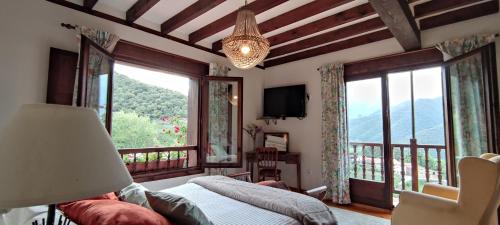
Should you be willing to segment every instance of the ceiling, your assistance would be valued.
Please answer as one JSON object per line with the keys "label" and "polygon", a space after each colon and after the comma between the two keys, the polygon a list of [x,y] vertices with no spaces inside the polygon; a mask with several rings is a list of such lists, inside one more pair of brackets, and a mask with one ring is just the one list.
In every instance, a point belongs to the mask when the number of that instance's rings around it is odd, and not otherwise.
{"label": "ceiling", "polygon": [[[256,18],[260,31],[271,41],[271,52],[264,62],[264,67],[274,66],[390,38],[395,37],[406,51],[420,48],[420,31],[498,12],[498,0],[411,0],[407,2],[403,0],[370,1],[366,0],[249,0],[247,7],[256,13]],[[47,0],[96,15],[95,11],[123,20],[125,24],[154,31],[159,35],[221,55],[220,40],[231,34],[234,24],[236,11],[246,3],[242,0],[83,0]]]}

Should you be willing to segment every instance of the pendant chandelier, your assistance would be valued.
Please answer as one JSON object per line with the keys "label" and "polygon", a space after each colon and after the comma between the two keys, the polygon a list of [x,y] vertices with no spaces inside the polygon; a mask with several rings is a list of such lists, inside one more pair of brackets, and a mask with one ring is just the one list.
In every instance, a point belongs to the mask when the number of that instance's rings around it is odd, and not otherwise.
{"label": "pendant chandelier", "polygon": [[255,66],[265,59],[269,52],[270,44],[268,40],[260,34],[256,21],[255,15],[252,11],[242,8],[238,12],[235,27],[233,33],[229,36],[223,39],[222,43],[223,51],[235,67],[242,69],[249,69]]}

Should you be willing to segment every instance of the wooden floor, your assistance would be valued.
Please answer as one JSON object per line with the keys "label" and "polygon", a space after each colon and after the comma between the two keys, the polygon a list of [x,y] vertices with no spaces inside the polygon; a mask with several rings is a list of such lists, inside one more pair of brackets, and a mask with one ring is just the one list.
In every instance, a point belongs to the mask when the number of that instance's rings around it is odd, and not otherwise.
{"label": "wooden floor", "polygon": [[387,219],[391,219],[391,212],[390,210],[375,208],[376,207],[367,206],[359,204],[343,205],[334,204],[330,202],[326,202],[326,204],[332,207],[334,207],[352,211],[360,213],[369,215],[383,218]]}

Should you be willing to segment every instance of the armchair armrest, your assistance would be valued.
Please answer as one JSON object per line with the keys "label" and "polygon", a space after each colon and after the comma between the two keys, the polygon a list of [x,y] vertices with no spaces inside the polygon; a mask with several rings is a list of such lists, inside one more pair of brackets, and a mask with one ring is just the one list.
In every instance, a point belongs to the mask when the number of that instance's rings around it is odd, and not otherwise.
{"label": "armchair armrest", "polygon": [[321,200],[325,197],[327,188],[326,186],[322,186],[320,187],[319,187],[305,191],[305,194],[318,199]]}
{"label": "armchair armrest", "polygon": [[458,198],[459,193],[459,189],[458,188],[440,185],[428,183],[424,185],[422,192],[423,193],[440,197],[456,201]]}
{"label": "armchair armrest", "polygon": [[403,191],[400,195],[400,205],[409,205],[420,208],[422,208],[444,210],[446,211],[456,209],[458,205],[457,201],[450,200],[445,198],[438,197],[431,195],[422,193],[414,192]]}

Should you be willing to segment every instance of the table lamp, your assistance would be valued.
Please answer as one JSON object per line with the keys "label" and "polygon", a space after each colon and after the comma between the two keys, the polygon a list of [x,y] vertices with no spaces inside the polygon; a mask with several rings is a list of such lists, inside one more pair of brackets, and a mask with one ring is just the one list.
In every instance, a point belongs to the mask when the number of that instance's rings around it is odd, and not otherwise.
{"label": "table lamp", "polygon": [[41,104],[23,105],[12,119],[0,133],[0,208],[15,208],[49,204],[47,224],[53,225],[55,215],[55,204],[88,198],[119,190],[133,183],[130,175],[112,142],[110,137],[94,110],[85,108],[57,105]]}

